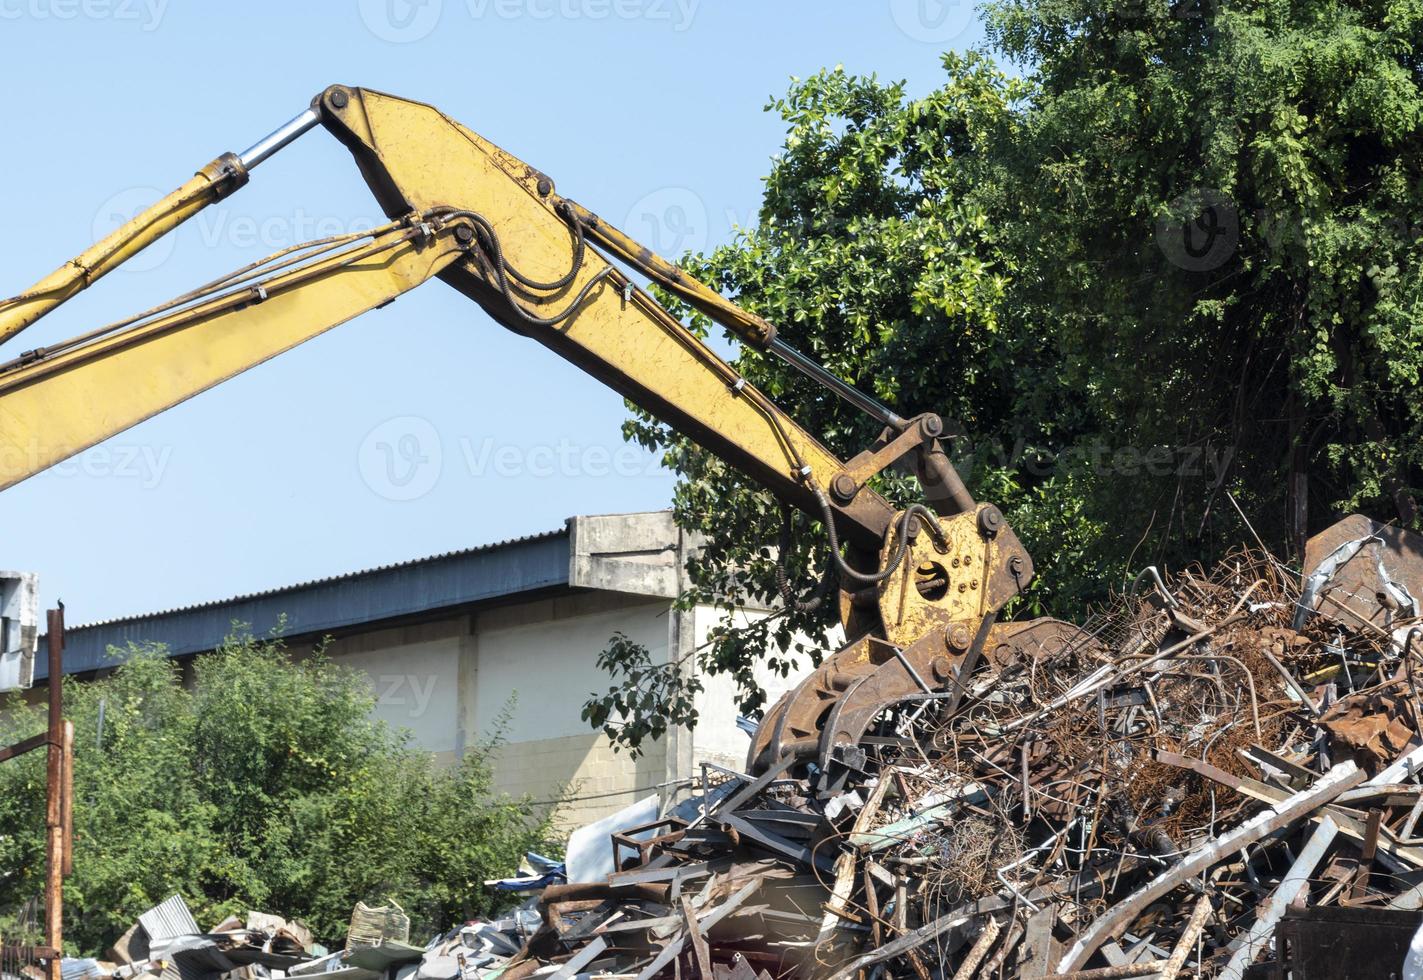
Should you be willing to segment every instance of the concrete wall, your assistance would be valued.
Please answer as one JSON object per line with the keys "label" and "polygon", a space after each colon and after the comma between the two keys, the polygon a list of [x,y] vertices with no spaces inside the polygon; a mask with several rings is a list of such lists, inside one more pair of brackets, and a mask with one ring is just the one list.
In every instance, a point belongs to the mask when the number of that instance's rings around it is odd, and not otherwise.
{"label": "concrete wall", "polygon": [[452,765],[468,747],[486,744],[497,734],[501,741],[495,751],[496,786],[503,791],[543,801],[568,796],[581,798],[560,809],[559,820],[575,826],[615,811],[668,780],[665,747],[660,743],[636,762],[614,751],[607,738],[580,719],[581,708],[590,694],[606,690],[610,683],[595,661],[615,631],[621,631],[660,659],[667,657],[669,602],[612,593],[585,593],[529,602],[440,621],[346,637],[331,644],[327,652],[336,662],[367,674],[377,701],[375,718],[411,733],[415,744],[434,753],[441,762]]}
{"label": "concrete wall", "polygon": [[[574,827],[606,815],[648,794],[670,795],[662,784],[697,775],[702,760],[742,771],[750,737],[737,727],[736,686],[729,676],[705,677],[696,704],[701,720],[693,733],[677,732],[653,744],[636,760],[614,749],[604,734],[591,730],[579,715],[588,696],[605,691],[611,682],[595,661],[615,631],[648,648],[655,661],[667,662],[676,638],[676,619],[690,616],[692,646],[704,645],[721,614],[708,606],[679,614],[668,600],[599,591],[547,599],[412,627],[379,631],[339,640],[328,649],[337,662],[368,674],[377,699],[376,718],[412,733],[415,743],[452,764],[468,746],[483,744],[498,728],[508,706],[496,759],[496,785],[503,791],[542,800],[573,797],[559,812],[560,821]],[[803,675],[809,664],[803,658],[801,669],[786,678],[764,666],[755,672],[771,703]],[[745,621],[765,613],[750,611]]]}
{"label": "concrete wall", "polygon": [[[559,821],[570,828],[606,816],[651,793],[668,799],[677,792],[667,785],[697,775],[702,760],[742,770],[750,738],[738,728],[734,683],[727,677],[706,678],[696,703],[702,722],[694,732],[674,730],[636,759],[614,749],[604,734],[591,730],[579,715],[587,698],[607,692],[612,680],[597,667],[597,657],[617,631],[649,649],[655,663],[682,663],[689,672],[721,615],[711,608],[676,610],[674,600],[686,588],[684,560],[694,546],[664,512],[578,517],[569,521],[567,585],[504,596],[502,605],[463,606],[477,611],[456,614],[446,607],[404,626],[347,630],[327,647],[329,657],[368,676],[376,700],[375,717],[394,728],[408,730],[414,743],[448,765],[498,732],[503,736],[495,756],[496,785],[502,790],[542,801],[570,798],[559,812]],[[810,667],[806,662],[788,679],[763,668],[756,675],[774,700]],[[394,601],[410,598],[399,585],[383,588],[378,597]],[[164,640],[161,623],[150,638]],[[412,563],[408,571],[418,575],[422,563]]]}
{"label": "concrete wall", "polygon": [[[743,770],[750,737],[738,727],[735,682],[727,676],[705,677],[696,705],[701,721],[695,731],[674,730],[635,759],[615,750],[603,733],[592,731],[579,715],[588,696],[605,692],[612,682],[597,666],[597,657],[617,631],[648,649],[655,663],[683,662],[689,672],[722,614],[710,607],[676,610],[673,601],[685,587],[684,561],[690,545],[666,513],[579,517],[570,523],[570,587],[584,591],[515,604],[422,626],[374,632],[341,640],[329,652],[341,662],[369,674],[378,699],[377,716],[394,726],[411,729],[417,743],[449,762],[493,735],[507,705],[509,712],[496,758],[496,783],[501,790],[539,800],[570,799],[559,811],[559,821],[573,827],[597,819],[652,793],[668,799],[677,791],[667,785],[697,775],[702,760]],[[763,666],[755,672],[771,703],[811,668],[804,656],[788,677]],[[765,610],[747,610],[744,622],[767,614]]]}
{"label": "concrete wall", "polygon": [[496,785],[509,792],[550,800],[565,790],[574,799],[560,810],[560,819],[576,827],[617,810],[658,789],[668,778],[665,745],[659,744],[634,762],[626,753],[615,753],[609,740],[579,717],[589,695],[605,691],[611,682],[597,666],[597,656],[617,631],[649,649],[655,661],[667,657],[670,603],[608,593],[594,593],[504,609],[479,616],[476,715],[482,732],[492,728],[511,696],[515,699],[506,734],[508,742],[497,751]]}
{"label": "concrete wall", "polygon": [[366,673],[377,701],[374,717],[397,729],[409,729],[416,744],[450,763],[459,757],[467,738],[460,702],[460,653],[469,631],[469,616],[352,636],[332,643],[327,652],[339,664]]}
{"label": "concrete wall", "polygon": [[[693,763],[710,762],[744,773],[751,737],[736,726],[736,722],[741,713],[738,706],[735,679],[725,675],[703,677],[704,689],[697,701],[700,722],[691,737]],[[808,656],[783,655],[782,659],[795,660],[795,668],[787,676],[773,670],[762,660],[753,671],[756,681],[766,692],[765,710],[770,708],[781,695],[795,686],[812,669]],[[695,633],[697,645],[705,644],[712,628],[722,623],[722,612],[710,607],[698,607],[694,613]],[[768,614],[765,610],[747,610],[740,616],[742,625]]]}

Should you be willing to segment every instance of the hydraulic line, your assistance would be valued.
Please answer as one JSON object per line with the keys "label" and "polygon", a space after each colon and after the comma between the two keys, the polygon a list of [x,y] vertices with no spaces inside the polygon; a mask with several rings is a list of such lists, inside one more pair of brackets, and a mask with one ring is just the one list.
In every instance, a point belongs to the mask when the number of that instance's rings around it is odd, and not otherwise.
{"label": "hydraulic line", "polygon": [[549,291],[560,289],[574,281],[584,262],[586,244],[579,226],[574,225],[575,244],[573,262],[569,271],[563,276],[551,283],[541,283],[522,274],[508,260],[504,254],[500,238],[490,222],[479,213],[467,211],[455,211],[452,215],[467,217],[476,225],[497,283],[512,311],[527,323],[539,326],[556,326],[571,317],[581,306],[593,289],[612,274],[613,268],[609,265],[590,279],[564,310],[549,317],[540,317],[531,313],[516,299],[509,281],[510,276],[531,289]]}
{"label": "hydraulic line", "polygon": [[[545,318],[531,313],[518,301],[509,282],[509,277],[532,289],[550,291],[563,288],[575,280],[584,263],[588,248],[583,226],[567,206],[557,209],[558,216],[568,225],[575,245],[570,271],[552,283],[542,283],[520,272],[505,256],[500,237],[487,218],[475,211],[453,211],[448,216],[468,217],[477,227],[490,269],[511,310],[525,322],[538,326],[556,326],[571,317],[580,307],[594,288],[613,274],[615,268],[610,263],[586,283],[571,303],[561,312]],[[810,471],[778,419],[778,410],[757,392],[751,399],[773,429],[792,463],[792,472],[803,477]],[[709,366],[733,376],[729,382],[740,391],[751,391],[729,366],[718,358],[711,358]]]}
{"label": "hydraulic line", "polygon": [[792,546],[793,517],[791,507],[781,504],[782,528],[778,543],[777,558],[775,568],[778,591],[786,607],[800,613],[812,613],[818,611],[833,591],[836,578],[836,569],[834,563],[827,563],[823,574],[811,598],[807,600],[801,600],[795,597],[788,576],[786,557]]}
{"label": "hydraulic line", "polygon": [[[498,234],[486,218],[476,212],[460,211],[451,214],[469,218],[476,226],[499,287],[512,310],[525,321],[538,326],[554,326],[569,318],[578,310],[591,291],[614,271],[611,263],[590,279],[565,310],[544,319],[529,312],[515,299],[509,277],[532,289],[551,292],[574,282],[583,265],[587,248],[583,225],[568,207],[559,207],[556,212],[568,226],[575,245],[570,270],[554,282],[543,283],[524,275],[507,260]],[[820,508],[827,530],[832,561],[823,581],[828,582],[831,567],[844,579],[862,585],[876,585],[891,576],[902,563],[909,549],[911,524],[917,519],[941,546],[947,541],[934,513],[923,504],[913,503],[902,513],[898,545],[889,564],[876,574],[864,574],[850,567],[841,554],[833,510],[828,500],[796,453],[796,471],[806,483]],[[904,420],[884,406],[834,376],[806,356],[778,340],[771,341],[770,349],[793,366],[884,424],[902,428]],[[803,604],[792,598],[782,556],[778,556],[777,579],[782,598],[801,611],[812,611],[822,603],[823,595]],[[792,455],[795,449],[779,425],[775,413],[758,404]]]}
{"label": "hydraulic line", "polygon": [[853,569],[844,561],[833,519],[833,511],[828,499],[818,485],[812,479],[807,482],[821,510],[829,539],[830,552],[840,575],[847,580],[863,585],[877,585],[891,576],[899,567],[908,551],[910,540],[911,521],[918,520],[940,546],[946,545],[947,539],[933,512],[923,504],[913,503],[907,507],[900,518],[899,541],[894,555],[885,568],[875,574],[866,574]]}
{"label": "hydraulic line", "polygon": [[[0,365],[0,378],[17,369],[61,354],[79,350],[115,333],[138,330],[157,322],[165,315],[178,318],[166,325],[167,330],[181,328],[214,313],[213,306],[227,300],[245,301],[248,296],[263,297],[268,286],[287,288],[299,285],[313,275],[330,273],[397,248],[426,233],[429,228],[422,223],[443,218],[443,213],[432,213],[418,218],[392,222],[369,231],[323,239],[287,248],[144,312],[87,332],[51,346],[26,353],[15,359]],[[378,242],[379,237],[404,225],[411,225],[406,234],[390,241]],[[367,244],[351,248],[355,242],[370,239]]]}

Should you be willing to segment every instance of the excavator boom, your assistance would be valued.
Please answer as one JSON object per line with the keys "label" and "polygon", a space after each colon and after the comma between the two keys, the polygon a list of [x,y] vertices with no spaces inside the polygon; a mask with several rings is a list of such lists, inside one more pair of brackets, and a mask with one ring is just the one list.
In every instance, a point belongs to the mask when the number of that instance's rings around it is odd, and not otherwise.
{"label": "excavator boom", "polygon": [[[347,147],[391,222],[382,227],[295,246],[155,308],[0,363],[0,490],[437,277],[462,292],[502,325],[541,343],[708,449],[780,499],[826,523],[831,563],[840,575],[840,612],[851,643],[772,711],[753,747],[751,765],[761,768],[792,754],[817,754],[826,769],[839,745],[852,744],[885,705],[933,680],[942,686],[973,668],[998,610],[1032,577],[1031,561],[994,506],[974,502],[940,446],[941,425],[934,415],[903,419],[789,347],[772,325],[731,302],[556,190],[553,180],[430,106],[370,90],[337,85],[320,94],[310,108],[246,152],[220,156],[181,188],[25,292],[0,304],[0,341],[9,340],[161,236],[249,181],[250,171],[299,135],[321,125]],[[881,422],[886,431],[871,448],[844,463],[760,392],[632,279],[636,274],[664,288],[754,347],[780,357]],[[898,511],[867,485],[878,472],[912,458],[929,502]]]}
{"label": "excavator boom", "polygon": [[[126,321],[58,349],[31,351],[0,369],[0,490],[407,291],[436,276],[473,298],[499,322],[551,348],[732,464],[785,501],[822,517],[812,486],[828,486],[842,464],[593,247],[594,240],[763,350],[775,341],[775,330],[556,193],[548,177],[427,105],[365,90],[333,85],[306,112],[243,154],[225,154],[177,191],[18,297],[0,304],[0,341],[16,334],[177,225],[246,183],[251,169],[306,130],[321,123],[349,148],[393,225],[369,240],[318,253],[315,263],[284,267],[276,278],[248,277],[237,287],[221,281],[195,305],[163,311],[156,320]],[[846,505],[831,504],[843,537],[877,552],[896,510],[868,489]],[[348,252],[357,245],[368,252],[354,259]]]}

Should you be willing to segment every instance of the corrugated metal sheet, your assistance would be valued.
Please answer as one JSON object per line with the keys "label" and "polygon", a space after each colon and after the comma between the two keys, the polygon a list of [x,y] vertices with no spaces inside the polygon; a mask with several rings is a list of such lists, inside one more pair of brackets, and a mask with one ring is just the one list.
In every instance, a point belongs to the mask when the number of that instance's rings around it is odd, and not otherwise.
{"label": "corrugated metal sheet", "polygon": [[139,921],[149,938],[151,946],[184,936],[192,936],[200,933],[199,927],[182,897],[176,894],[139,916]]}
{"label": "corrugated metal sheet", "polygon": [[[287,636],[317,635],[360,624],[369,624],[490,601],[532,591],[567,586],[569,578],[569,533],[564,529],[197,605],[68,628],[63,664],[67,675],[114,666],[118,662],[108,648],[157,641],[167,644],[170,656],[185,656],[213,649],[232,631],[234,622],[247,624],[257,636],[267,634],[285,615]],[[47,662],[36,663],[36,680],[47,677]]]}

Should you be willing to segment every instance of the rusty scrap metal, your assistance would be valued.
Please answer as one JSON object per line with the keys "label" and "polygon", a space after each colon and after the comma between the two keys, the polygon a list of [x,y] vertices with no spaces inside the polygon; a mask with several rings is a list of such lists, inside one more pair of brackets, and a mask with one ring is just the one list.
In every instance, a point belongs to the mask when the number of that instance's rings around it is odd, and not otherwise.
{"label": "rusty scrap metal", "polygon": [[[63,716],[62,654],[64,645],[64,617],[62,604],[56,609],[48,611],[48,713],[47,738],[46,813],[45,944],[55,950],[63,949],[63,878],[72,868],[72,860],[69,856],[72,821],[69,815],[70,785],[66,761],[72,754],[72,725],[67,728]],[[46,961],[47,980],[61,980],[61,962],[57,956]]]}
{"label": "rusty scrap metal", "polygon": [[[1345,570],[1368,583],[1384,573],[1399,592],[1423,596],[1423,570],[1379,552],[1379,541],[1423,553],[1415,538],[1378,534],[1357,569],[1342,560],[1296,627],[1304,582],[1262,551],[1239,551],[1214,569],[1148,574],[1154,588],[1122,597],[1083,624],[999,623],[975,636],[902,647],[867,636],[771,711],[747,758],[751,776],[704,766],[703,800],[636,848],[637,866],[614,875],[594,906],[545,912],[546,919],[586,926],[532,935],[509,979],[564,967],[597,935],[609,944],[576,963],[592,976],[805,977],[1236,977],[1278,974],[1290,955],[1278,941],[1300,903],[1332,912],[1423,906],[1423,841],[1412,838],[1423,813],[1423,744],[1414,658],[1423,656],[1400,602],[1383,612],[1344,600]],[[751,880],[763,883],[759,896],[710,926],[710,917]],[[979,645],[984,653],[977,670],[964,670]]]}
{"label": "rusty scrap metal", "polygon": [[[699,793],[656,816],[647,800],[608,840],[614,868],[596,880],[546,886],[517,934],[483,925],[479,963],[429,980],[521,980],[534,977],[735,980],[946,978],[1092,980],[1129,978],[1322,976],[1307,954],[1326,939],[1352,950],[1351,978],[1396,974],[1423,901],[1423,735],[1415,620],[1405,602],[1379,603],[1366,589],[1383,581],[1400,595],[1423,596],[1423,541],[1356,520],[1311,542],[1310,555],[1337,558],[1326,575],[1294,575],[1263,551],[1236,551],[1214,568],[1144,573],[1152,588],[1121,596],[1081,624],[976,622],[905,648],[885,637],[861,636],[770,711],[752,743],[746,774],[704,762]],[[1370,540],[1344,556],[1338,549],[1366,532]],[[290,975],[302,980],[322,971],[304,963]]]}

